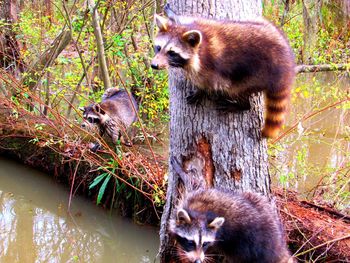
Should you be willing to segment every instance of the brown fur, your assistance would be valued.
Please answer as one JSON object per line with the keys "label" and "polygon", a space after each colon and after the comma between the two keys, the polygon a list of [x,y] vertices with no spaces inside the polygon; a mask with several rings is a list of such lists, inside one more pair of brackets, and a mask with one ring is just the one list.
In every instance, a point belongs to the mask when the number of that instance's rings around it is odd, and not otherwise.
{"label": "brown fur", "polygon": [[[262,131],[263,137],[276,137],[284,122],[289,102],[290,92],[295,76],[295,70],[294,57],[287,40],[279,29],[264,19],[239,22],[210,20],[202,18],[195,18],[186,24],[182,24],[157,16],[156,19],[159,31],[154,44],[164,42],[168,43],[155,56],[152,62],[160,69],[169,67],[169,50],[174,51],[186,58],[181,67],[185,72],[187,78],[198,88],[209,94],[222,94],[226,97],[234,99],[242,97],[246,98],[252,93],[264,91],[266,100],[266,110],[265,125]],[[196,37],[198,31],[201,37],[198,43]],[[188,34],[188,32],[196,32],[193,34]],[[181,16],[176,20],[181,21]],[[244,101],[249,106],[249,101]],[[246,104],[243,108],[248,109]]]}

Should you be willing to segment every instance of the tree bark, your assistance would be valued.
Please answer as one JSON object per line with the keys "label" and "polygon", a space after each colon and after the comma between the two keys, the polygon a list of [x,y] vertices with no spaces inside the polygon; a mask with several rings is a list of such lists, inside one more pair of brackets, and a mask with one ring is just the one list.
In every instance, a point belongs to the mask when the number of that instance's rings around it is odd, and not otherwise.
{"label": "tree bark", "polygon": [[98,58],[99,66],[101,73],[102,79],[104,84],[104,88],[107,89],[112,87],[108,71],[107,63],[105,55],[104,45],[103,40],[100,24],[100,20],[99,15],[97,11],[97,5],[95,5],[95,1],[93,0],[88,0],[88,3],[89,7],[92,17],[94,32],[94,34],[96,39]]}
{"label": "tree bark", "polygon": [[290,0],[285,0],[281,2],[284,4],[284,9],[281,19],[280,25],[282,28],[285,22],[285,20],[289,12],[290,8]]}
{"label": "tree bark", "polygon": [[24,71],[24,65],[20,55],[21,46],[16,37],[16,33],[13,29],[13,24],[17,22],[18,18],[18,4],[16,0],[2,0],[0,3],[0,20],[2,20],[6,23],[0,26],[0,67],[4,68],[8,72],[17,77]]}
{"label": "tree bark", "polygon": [[319,18],[321,10],[322,0],[302,0],[303,12],[304,29],[303,36],[303,40],[304,42],[302,56],[303,63],[308,64],[313,64],[313,52],[315,51],[317,42],[317,35],[319,28]]}
{"label": "tree bark", "polygon": [[[174,157],[181,162],[185,169],[191,169],[193,164],[200,163],[200,173],[203,178],[196,178],[200,181],[205,181],[208,187],[217,186],[224,189],[239,191],[254,191],[269,195],[270,191],[270,179],[268,171],[266,141],[261,139],[261,129],[263,121],[262,106],[262,95],[252,96],[250,100],[252,108],[249,112],[235,113],[225,113],[216,110],[211,101],[204,101],[198,105],[188,105],[185,98],[193,90],[193,86],[186,81],[181,71],[175,70],[170,70],[169,75],[170,103],[170,158]],[[206,0],[173,0],[168,2],[173,10],[178,14],[200,14],[205,17],[236,20],[249,19],[260,16],[262,12],[262,4],[260,0],[240,0],[230,1],[218,0],[214,1]],[[160,240],[160,252],[161,262],[169,262],[167,251],[170,245],[167,230],[169,220],[172,216],[174,206],[179,196],[178,190],[178,179],[173,168],[170,163],[167,198],[161,221]]]}

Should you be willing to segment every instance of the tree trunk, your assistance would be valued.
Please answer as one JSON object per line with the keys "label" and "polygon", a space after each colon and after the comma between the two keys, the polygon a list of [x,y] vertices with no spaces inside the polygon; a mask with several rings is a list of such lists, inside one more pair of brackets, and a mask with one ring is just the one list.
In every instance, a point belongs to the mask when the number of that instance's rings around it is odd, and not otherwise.
{"label": "tree trunk", "polygon": [[[249,112],[235,113],[226,113],[215,110],[211,101],[205,101],[198,105],[188,105],[185,98],[194,87],[184,79],[184,75],[179,70],[170,70],[169,75],[170,103],[170,158],[174,157],[181,162],[185,169],[191,169],[193,164],[199,163],[201,169],[200,173],[203,178],[197,179],[206,182],[207,186],[219,186],[220,188],[238,191],[254,191],[269,195],[270,191],[270,179],[268,171],[266,141],[261,139],[260,133],[263,121],[262,108],[262,95],[252,96],[250,100],[252,108]],[[260,0],[234,0],[230,1],[220,0],[173,0],[168,2],[173,10],[178,14],[200,14],[205,17],[214,18],[221,18],[234,20],[253,19],[261,15],[262,11],[262,4]],[[169,238],[167,234],[168,222],[172,215],[174,206],[179,196],[178,190],[178,180],[173,167],[170,163],[167,198],[161,221],[160,239],[161,243],[160,248],[161,262],[170,262],[166,251],[169,247]]]}
{"label": "tree trunk", "polygon": [[60,34],[56,38],[47,50],[46,49],[37,61],[36,61],[29,67],[30,69],[27,74],[23,79],[23,83],[31,89],[35,88],[38,81],[44,73],[43,70],[46,68],[51,66],[55,60],[59,55],[66,47],[70,42],[72,38],[72,34],[70,30],[64,28]]}
{"label": "tree trunk", "polygon": [[289,12],[291,3],[290,4],[290,0],[285,0],[281,2],[284,4],[284,9],[280,22],[280,26],[283,27],[287,16]]}
{"label": "tree trunk", "polygon": [[0,67],[3,68],[12,75],[18,77],[20,73],[24,71],[24,66],[20,56],[20,44],[17,40],[15,31],[13,29],[13,23],[16,23],[18,19],[18,4],[16,0],[2,0],[0,3],[0,20],[2,20],[6,23],[0,25]]}
{"label": "tree trunk", "polygon": [[101,73],[101,74],[105,89],[111,88],[111,83],[108,71],[107,63],[105,55],[105,52],[103,40],[100,24],[100,20],[99,15],[97,11],[97,5],[95,5],[95,1],[93,0],[88,0],[88,3],[89,7],[92,17],[94,32],[94,33],[96,40],[99,66]]}
{"label": "tree trunk", "polygon": [[44,0],[44,7],[45,5],[44,14],[47,18],[48,16],[48,20],[50,21],[50,25],[53,21],[53,15],[52,8],[52,4],[51,0]]}
{"label": "tree trunk", "polygon": [[313,52],[315,51],[317,42],[317,35],[319,28],[319,18],[321,10],[322,0],[302,0],[303,10],[304,31],[303,36],[304,43],[303,47],[302,58],[304,64],[313,64]]}

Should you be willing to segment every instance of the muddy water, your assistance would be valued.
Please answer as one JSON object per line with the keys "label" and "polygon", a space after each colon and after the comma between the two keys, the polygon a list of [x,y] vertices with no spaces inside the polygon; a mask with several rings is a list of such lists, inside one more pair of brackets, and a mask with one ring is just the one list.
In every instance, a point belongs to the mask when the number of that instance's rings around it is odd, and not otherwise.
{"label": "muddy water", "polygon": [[[292,132],[270,147],[278,149],[270,156],[273,180],[275,184],[281,184],[298,191],[306,196],[313,195],[316,189],[320,189],[324,187],[329,191],[329,187],[335,188],[338,183],[350,183],[346,180],[350,175],[344,174],[349,171],[350,163],[350,102],[338,104],[336,107],[331,105],[345,99],[348,95],[350,91],[350,77],[343,73],[315,73],[299,74],[297,80],[293,94],[290,114],[285,131],[294,125],[297,127]],[[341,193],[334,189],[334,194]],[[338,185],[339,189],[342,185]],[[306,118],[311,115],[312,117]]]}
{"label": "muddy water", "polygon": [[0,263],[60,262],[101,262],[106,263],[111,262],[126,263],[153,262],[158,248],[158,234],[156,228],[144,226],[138,226],[127,220],[114,215],[110,216],[109,213],[97,207],[91,202],[75,197],[72,203],[71,213],[67,213],[68,190],[56,183],[48,176],[16,163],[0,157]]}

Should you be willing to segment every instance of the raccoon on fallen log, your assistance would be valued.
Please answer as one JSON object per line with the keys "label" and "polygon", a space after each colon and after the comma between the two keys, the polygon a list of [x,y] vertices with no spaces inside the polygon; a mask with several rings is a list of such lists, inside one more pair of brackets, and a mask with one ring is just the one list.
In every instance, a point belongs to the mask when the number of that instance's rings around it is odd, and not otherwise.
{"label": "raccoon on fallen log", "polygon": [[[115,145],[120,138],[122,143],[128,146],[131,146],[131,142],[124,135],[128,127],[137,120],[137,114],[138,106],[136,101],[132,94],[129,95],[125,89],[108,88],[102,96],[102,100],[100,103],[96,103],[80,108],[83,113],[83,120],[81,127],[92,132],[98,132],[101,137],[106,133],[112,140]],[[100,147],[99,143],[96,143],[90,150],[95,151]]]}
{"label": "raccoon on fallen log", "polygon": [[175,158],[171,158],[172,166],[185,185],[185,191],[177,204],[172,218],[169,223],[170,236],[174,243],[172,254],[175,258],[175,262],[190,263],[216,262],[263,263],[290,263],[295,262],[287,248],[283,228],[276,209],[264,196],[253,192],[233,193],[214,188],[208,189],[199,189],[195,187],[193,191],[189,185],[193,179],[189,178]]}
{"label": "raccoon on fallen log", "polygon": [[265,95],[265,106],[266,110],[265,125],[262,131],[263,137],[272,138],[277,136],[284,122],[289,102],[290,92],[295,76],[295,67],[294,56],[287,39],[277,27],[263,18],[249,21],[225,21],[195,17],[177,16],[166,4],[164,10],[168,18],[155,15],[155,22],[159,30],[154,42],[155,50],[155,55],[150,66],[155,69],[162,69],[170,67],[183,69],[187,79],[198,88],[196,92],[187,97],[188,103],[197,103],[205,95],[217,103],[218,109],[237,111],[250,109],[249,95],[253,93],[262,91]]}

